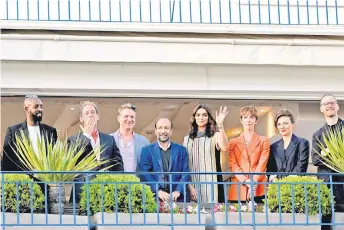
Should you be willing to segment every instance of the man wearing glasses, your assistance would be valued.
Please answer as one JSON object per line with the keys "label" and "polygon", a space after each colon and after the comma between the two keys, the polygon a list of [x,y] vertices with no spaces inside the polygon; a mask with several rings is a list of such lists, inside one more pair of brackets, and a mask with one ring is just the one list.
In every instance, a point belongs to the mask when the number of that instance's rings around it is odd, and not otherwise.
{"label": "man wearing glasses", "polygon": [[121,106],[118,110],[118,114],[117,119],[120,126],[118,130],[110,135],[114,137],[116,143],[119,148],[123,160],[124,166],[124,171],[129,172],[135,172],[139,171],[139,165],[141,154],[142,148],[150,144],[149,140],[145,137],[134,132],[134,128],[136,121],[136,107],[130,103],[126,103]]}
{"label": "man wearing glasses", "polygon": [[43,116],[43,107],[42,102],[37,96],[34,95],[30,96],[26,96],[24,103],[24,109],[26,116],[26,120],[22,123],[17,124],[7,128],[7,131],[4,140],[2,168],[3,171],[21,171],[26,170],[20,161],[12,148],[15,149],[15,145],[16,135],[21,135],[22,130],[27,138],[31,140],[34,150],[38,153],[38,148],[37,144],[38,140],[43,136],[47,137],[47,141],[51,141],[55,143],[57,139],[57,133],[56,129],[48,125],[41,123]]}
{"label": "man wearing glasses", "polygon": [[[338,114],[339,106],[335,97],[331,94],[327,94],[322,97],[320,104],[320,110],[323,114],[327,123],[313,134],[312,143],[312,153],[311,151],[312,158],[312,162],[317,168],[317,173],[336,173],[334,171],[322,163],[322,158],[318,153],[324,154],[321,150],[319,146],[319,142],[326,147],[323,137],[329,130],[334,131],[338,129],[343,129],[344,125],[344,121],[339,118]],[[333,176],[333,182],[341,182],[341,184],[333,184],[333,195],[335,196],[336,206],[336,212],[340,209],[344,203],[344,183],[343,177],[339,176]],[[326,184],[330,182],[330,175],[319,175],[318,178],[323,179]],[[323,218],[323,223],[330,223],[332,217],[328,216]],[[331,226],[322,226],[322,229],[331,229]],[[331,185],[327,184],[328,188]]]}

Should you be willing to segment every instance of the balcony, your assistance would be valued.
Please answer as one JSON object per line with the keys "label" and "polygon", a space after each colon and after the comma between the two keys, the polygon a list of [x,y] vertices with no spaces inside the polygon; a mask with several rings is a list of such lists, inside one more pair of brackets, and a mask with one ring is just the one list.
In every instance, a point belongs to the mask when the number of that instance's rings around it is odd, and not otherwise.
{"label": "balcony", "polygon": [[331,0],[222,0],[8,0],[0,2],[2,29],[41,29],[74,30],[115,31],[167,32],[225,33],[272,34],[284,34],[343,35],[344,15],[344,1]]}
{"label": "balcony", "polygon": [[[197,202],[189,202],[184,198],[176,202],[172,201],[172,192],[169,201],[162,202],[151,190],[149,184],[153,188],[163,184],[174,185],[182,185],[185,195],[188,184],[193,184],[200,191],[201,187],[209,185],[213,187],[222,184],[229,189],[224,189],[224,197],[231,193],[231,186],[255,185],[253,181],[247,182],[216,182],[204,181],[200,182],[176,181],[172,183],[166,182],[148,182],[142,181],[134,174],[126,172],[97,172],[93,171],[81,172],[58,172],[62,175],[83,173],[83,180],[65,181],[34,181],[27,176],[33,172],[1,172],[1,206],[0,215],[2,219],[1,225],[2,229],[24,229],[29,226],[32,230],[69,228],[76,229],[121,229],[125,226],[126,230],[139,229],[159,229],[163,230],[198,229],[224,230],[231,229],[239,230],[246,229],[284,229],[305,230],[310,229],[319,230],[326,226],[332,226],[336,229],[342,229],[344,222],[343,206],[334,202],[334,191],[333,187],[339,184],[335,179],[344,174],[321,174],[277,173],[275,174],[289,176],[274,182],[254,182],[264,188],[265,198],[256,203],[250,200],[232,203],[226,199],[221,203],[214,199],[215,193],[213,188],[211,194],[212,199],[208,202],[202,202],[200,193],[197,193]],[[190,175],[194,173],[173,172],[168,174],[170,179],[174,175]],[[316,179],[316,176],[328,176],[331,181],[327,182]],[[35,172],[36,176],[56,173],[56,172]],[[140,173],[140,175],[158,175],[162,172]],[[77,194],[76,189],[80,192],[80,202],[74,201]],[[251,193],[250,197],[254,197],[254,191],[250,189],[247,193]],[[249,173],[250,177],[262,173]],[[232,176],[234,173],[224,173]],[[240,191],[237,199],[240,200]]]}

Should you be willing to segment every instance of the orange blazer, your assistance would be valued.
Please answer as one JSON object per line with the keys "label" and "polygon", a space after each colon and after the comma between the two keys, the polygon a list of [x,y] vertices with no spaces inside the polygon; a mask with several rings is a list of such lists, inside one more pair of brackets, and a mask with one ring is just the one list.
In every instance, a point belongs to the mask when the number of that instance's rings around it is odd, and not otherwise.
{"label": "orange blazer", "polygon": [[[236,138],[231,139],[229,142],[229,166],[231,172],[266,172],[267,163],[269,158],[270,150],[270,142],[268,138],[254,133],[254,134],[250,143],[246,148],[244,137],[243,134]],[[248,196],[248,187],[245,185],[231,184],[229,192],[228,200],[238,201],[238,186],[240,186],[240,200],[243,201],[247,200]],[[249,175],[240,174],[242,175],[233,175],[231,182],[244,182],[245,179],[252,179]],[[264,188],[264,184],[259,184],[257,188],[255,196],[263,196],[265,191]],[[253,179],[258,182],[266,182],[267,180],[265,175],[253,175]]]}

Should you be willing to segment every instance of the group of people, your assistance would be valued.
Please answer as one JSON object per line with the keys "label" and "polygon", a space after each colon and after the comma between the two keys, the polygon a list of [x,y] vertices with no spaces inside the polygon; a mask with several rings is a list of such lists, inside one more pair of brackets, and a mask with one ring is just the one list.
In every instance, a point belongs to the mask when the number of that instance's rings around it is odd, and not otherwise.
{"label": "group of people", "polygon": [[[328,128],[343,128],[344,122],[338,116],[339,106],[336,99],[332,94],[322,96],[320,104],[320,110],[324,115],[327,124],[314,133],[311,148],[308,140],[297,136],[293,133],[295,118],[293,112],[287,109],[280,110],[275,117],[274,124],[282,138],[271,145],[268,137],[259,135],[254,131],[259,118],[257,110],[254,106],[244,106],[240,112],[240,121],[244,131],[238,136],[228,141],[224,126],[224,121],[228,113],[227,107],[222,107],[213,115],[209,106],[201,103],[195,107],[192,113],[189,132],[184,138],[182,145],[176,143],[171,140],[173,129],[172,121],[165,117],[158,118],[155,123],[155,133],[157,140],[152,144],[146,137],[134,132],[136,117],[136,107],[129,103],[122,105],[118,110],[117,119],[119,123],[119,128],[116,132],[109,134],[101,133],[97,127],[100,117],[98,107],[94,102],[86,101],[80,107],[80,124],[81,131],[76,135],[68,138],[68,142],[73,142],[81,138],[86,145],[84,155],[97,148],[104,146],[102,153],[98,155],[97,159],[111,159],[112,167],[108,170],[131,172],[136,173],[144,183],[150,186],[152,191],[163,201],[169,201],[171,198],[176,201],[197,201],[205,203],[222,202],[226,199],[231,202],[244,202],[251,199],[252,189],[255,202],[260,202],[265,196],[266,189],[264,184],[258,182],[274,181],[282,177],[275,172],[284,172],[303,173],[307,172],[309,155],[311,151],[313,165],[318,166],[318,172],[334,173],[331,169],[324,165],[318,153],[320,152],[319,141],[324,145],[323,134],[327,132]],[[30,96],[25,98],[24,105],[26,120],[22,123],[8,127],[3,147],[2,171],[20,171],[25,169],[16,156],[14,147],[15,137],[22,131],[29,138],[34,146],[43,135],[53,141],[57,141],[57,133],[55,128],[42,123],[43,111],[42,101],[37,97]],[[333,190],[337,202],[344,204],[344,184],[335,184]],[[223,183],[224,179],[222,173],[226,163],[232,176],[225,181],[231,181],[227,198]],[[79,202],[80,187],[76,188],[76,201]],[[244,173],[266,173],[269,175],[250,174]],[[329,176],[320,177],[328,182]],[[109,166],[103,164],[98,170]],[[80,176],[79,181],[84,179]],[[173,174],[169,172],[178,172]]]}

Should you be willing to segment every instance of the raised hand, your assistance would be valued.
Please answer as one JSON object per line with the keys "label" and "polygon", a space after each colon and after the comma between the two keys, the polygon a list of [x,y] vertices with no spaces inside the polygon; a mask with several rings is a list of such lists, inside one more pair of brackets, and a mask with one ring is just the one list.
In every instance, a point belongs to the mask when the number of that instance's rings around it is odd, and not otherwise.
{"label": "raised hand", "polygon": [[82,129],[83,133],[88,133],[86,134],[92,135],[93,130],[94,131],[97,121],[97,119],[93,117],[91,117],[91,118],[84,122],[83,127],[81,124],[80,127]]}
{"label": "raised hand", "polygon": [[228,112],[227,106],[222,107],[221,105],[219,112],[219,114],[216,110],[216,121],[217,125],[221,127],[222,125],[223,127],[223,124],[224,120],[227,115],[229,111]]}

